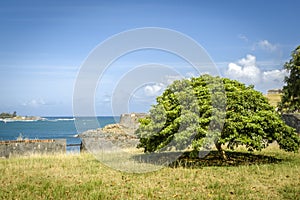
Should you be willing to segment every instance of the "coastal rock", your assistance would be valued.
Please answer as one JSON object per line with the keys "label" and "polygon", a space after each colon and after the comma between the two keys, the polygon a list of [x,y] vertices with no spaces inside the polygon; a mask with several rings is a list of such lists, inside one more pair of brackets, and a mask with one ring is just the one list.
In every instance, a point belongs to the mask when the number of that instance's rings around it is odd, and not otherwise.
{"label": "coastal rock", "polygon": [[[78,135],[83,141],[84,149],[88,149],[93,148],[101,149],[101,147],[107,149],[113,149],[114,147],[121,148],[127,148],[136,147],[139,142],[138,137],[134,134],[135,130],[139,127],[138,119],[147,115],[145,114],[140,114],[133,113],[131,114],[125,114],[121,115],[120,123],[106,125],[105,127],[86,131]],[[84,147],[88,146],[89,148]]]}
{"label": "coastal rock", "polygon": [[133,129],[129,129],[120,125],[121,124],[110,124],[102,128],[95,129],[93,130],[89,130],[82,133],[78,135],[78,137],[83,138],[89,138],[87,137],[94,138],[103,138],[111,140],[114,139],[124,138],[133,139],[137,139],[137,136],[133,134],[135,130]]}
{"label": "coastal rock", "polygon": [[21,121],[34,121],[45,120],[44,118],[36,116],[15,116],[17,117],[7,118],[0,118],[0,121],[2,121],[6,123],[6,122]]}
{"label": "coastal rock", "polygon": [[133,134],[135,130],[129,129],[124,127],[119,124],[111,124],[104,127],[105,128],[101,128],[94,130],[89,130],[80,134],[79,135],[83,143],[83,150],[88,150],[93,152],[95,151],[102,150],[100,151],[107,150],[131,148],[136,147],[139,142],[139,140],[136,135]]}
{"label": "coastal rock", "polygon": [[120,125],[122,125],[122,126],[127,128],[136,130],[139,126],[139,119],[142,118],[146,117],[148,115],[145,113],[125,113],[127,114],[122,114],[120,118]]}
{"label": "coastal rock", "polygon": [[282,119],[284,120],[286,124],[294,128],[295,128],[297,133],[300,134],[300,114],[297,114],[293,113],[295,114],[289,113],[284,114],[282,115]]}

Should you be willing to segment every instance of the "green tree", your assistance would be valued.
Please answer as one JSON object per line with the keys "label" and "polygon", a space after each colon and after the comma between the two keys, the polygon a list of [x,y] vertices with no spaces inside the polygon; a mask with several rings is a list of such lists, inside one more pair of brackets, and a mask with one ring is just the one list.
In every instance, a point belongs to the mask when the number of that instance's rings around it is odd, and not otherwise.
{"label": "green tree", "polygon": [[12,114],[3,112],[3,113],[0,114],[0,118],[3,119],[7,118],[11,118],[14,116]]}
{"label": "green tree", "polygon": [[233,149],[239,145],[243,145],[249,150],[260,150],[268,146],[268,144],[277,141],[281,148],[287,151],[295,151],[299,150],[300,140],[294,129],[286,125],[281,119],[279,115],[269,103],[267,99],[259,92],[253,89],[253,86],[246,86],[240,82],[224,78],[203,75],[199,77],[195,78],[176,81],[167,87],[163,94],[157,98],[157,104],[152,106],[149,112],[149,116],[140,120],[141,125],[136,132],[140,139],[139,148],[144,148],[144,152],[149,152],[162,151],[174,148],[178,150],[184,150],[188,147],[197,151],[212,142],[218,150],[223,159],[227,159],[225,153],[221,146],[226,144],[228,148]]}
{"label": "green tree", "polygon": [[284,80],[286,84],[283,88],[283,95],[280,103],[279,104],[279,110],[282,112],[300,112],[300,46],[298,46],[292,53],[290,61],[285,63],[284,68],[285,69],[289,72],[289,76],[286,76]]}

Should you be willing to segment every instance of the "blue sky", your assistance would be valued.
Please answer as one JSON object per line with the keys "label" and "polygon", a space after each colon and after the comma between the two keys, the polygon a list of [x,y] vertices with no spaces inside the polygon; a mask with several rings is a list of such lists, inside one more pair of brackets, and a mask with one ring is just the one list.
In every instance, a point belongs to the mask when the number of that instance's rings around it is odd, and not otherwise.
{"label": "blue sky", "polygon": [[[0,112],[11,112],[16,111],[22,115],[58,116],[72,115],[72,100],[74,85],[80,67],[91,51],[99,44],[111,36],[130,29],[146,27],[157,27],[166,28],[181,32],[192,38],[204,48],[216,64],[222,76],[239,80],[247,84],[254,84],[255,88],[265,93],[269,89],[283,87],[283,77],[287,74],[282,69],[284,63],[289,60],[291,51],[300,44],[300,34],[298,10],[300,4],[298,0],[276,1],[175,1],[42,1],[12,1],[0,1],[0,91],[1,95],[0,104]],[[183,70],[181,73],[188,75],[193,74],[178,57],[156,51],[144,51],[130,54],[121,58],[108,70],[98,86],[95,97],[95,106],[97,115],[111,115],[111,99],[114,82],[122,77],[131,67],[151,62],[173,65]],[[129,111],[146,112],[156,97],[175,76],[170,74],[164,81],[141,86],[133,96],[129,106]]]}

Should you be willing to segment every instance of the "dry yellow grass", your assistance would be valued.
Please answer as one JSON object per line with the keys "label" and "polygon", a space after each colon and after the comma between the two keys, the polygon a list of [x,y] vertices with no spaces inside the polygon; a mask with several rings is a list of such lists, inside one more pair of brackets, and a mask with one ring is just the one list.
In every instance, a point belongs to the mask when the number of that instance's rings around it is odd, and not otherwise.
{"label": "dry yellow grass", "polygon": [[125,173],[107,167],[97,160],[94,156],[89,154],[73,155],[46,155],[5,159],[0,159],[0,199],[296,199],[300,197],[300,154],[288,153],[279,150],[277,146],[273,146],[261,152],[254,154],[274,156],[282,161],[277,163],[261,164],[252,163],[244,165],[219,167],[215,166],[202,167],[193,169],[181,167],[173,168],[168,167],[154,172],[141,174]]}
{"label": "dry yellow grass", "polygon": [[281,99],[282,94],[266,94],[265,96],[268,100],[271,105],[275,107],[277,107],[278,103],[282,100]]}

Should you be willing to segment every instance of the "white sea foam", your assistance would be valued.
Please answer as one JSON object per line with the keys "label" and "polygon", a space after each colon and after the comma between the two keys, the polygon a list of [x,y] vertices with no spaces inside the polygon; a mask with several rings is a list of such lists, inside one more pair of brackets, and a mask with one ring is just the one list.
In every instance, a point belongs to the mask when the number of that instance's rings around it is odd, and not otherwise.
{"label": "white sea foam", "polygon": [[47,119],[46,117],[46,121],[52,122],[65,121],[73,121],[76,119],[74,118],[63,118],[51,119]]}
{"label": "white sea foam", "polygon": [[57,119],[57,121],[74,121],[76,119],[74,118],[61,118]]}
{"label": "white sea foam", "polygon": [[34,122],[39,121],[42,119],[30,120],[25,120],[11,119],[0,119],[0,121],[4,121],[2,122],[6,123],[10,122],[8,123],[15,122]]}

